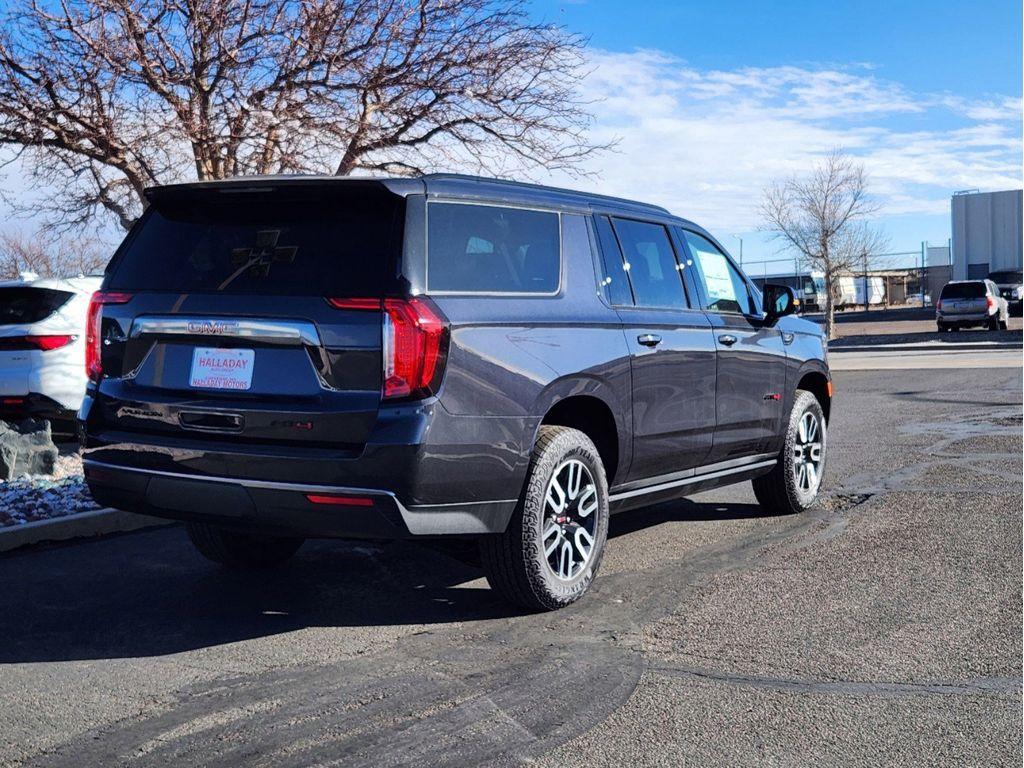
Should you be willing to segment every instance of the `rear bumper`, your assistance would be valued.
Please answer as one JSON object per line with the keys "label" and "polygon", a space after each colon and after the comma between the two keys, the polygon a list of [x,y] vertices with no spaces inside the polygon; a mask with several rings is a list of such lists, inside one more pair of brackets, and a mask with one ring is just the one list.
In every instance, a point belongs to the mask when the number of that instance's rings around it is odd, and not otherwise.
{"label": "rear bumper", "polygon": [[36,393],[29,393],[22,396],[0,395],[0,420],[9,421],[18,421],[28,417],[40,419],[68,421],[74,420],[77,412],[44,395]]}
{"label": "rear bumper", "polygon": [[[392,539],[426,536],[477,535],[504,531],[517,500],[407,506],[393,493],[385,490],[192,475],[126,467],[87,459],[84,463],[85,476],[93,498],[100,504],[138,513],[173,519],[201,521],[224,526],[293,536]],[[319,504],[310,501],[306,495],[358,498],[359,504]]]}
{"label": "rear bumper", "polygon": [[988,323],[995,314],[986,313],[960,314],[936,314],[936,322],[950,327],[957,326],[966,326],[979,325]]}

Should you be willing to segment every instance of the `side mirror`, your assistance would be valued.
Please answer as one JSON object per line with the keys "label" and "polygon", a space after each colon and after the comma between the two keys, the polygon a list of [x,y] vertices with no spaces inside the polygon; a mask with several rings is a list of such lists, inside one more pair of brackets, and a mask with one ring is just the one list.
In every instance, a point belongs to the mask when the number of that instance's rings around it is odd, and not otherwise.
{"label": "side mirror", "polygon": [[797,310],[797,301],[791,288],[785,285],[768,283],[763,286],[763,300],[766,322],[771,323],[784,316],[794,314]]}

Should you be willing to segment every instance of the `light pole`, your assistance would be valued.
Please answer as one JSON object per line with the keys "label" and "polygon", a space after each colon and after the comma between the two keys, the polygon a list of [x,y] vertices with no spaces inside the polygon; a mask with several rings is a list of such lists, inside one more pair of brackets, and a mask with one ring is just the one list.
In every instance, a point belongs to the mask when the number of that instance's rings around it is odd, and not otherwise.
{"label": "light pole", "polygon": [[739,241],[739,264],[742,268],[743,262],[743,238],[738,235],[734,234],[731,236],[735,238]]}

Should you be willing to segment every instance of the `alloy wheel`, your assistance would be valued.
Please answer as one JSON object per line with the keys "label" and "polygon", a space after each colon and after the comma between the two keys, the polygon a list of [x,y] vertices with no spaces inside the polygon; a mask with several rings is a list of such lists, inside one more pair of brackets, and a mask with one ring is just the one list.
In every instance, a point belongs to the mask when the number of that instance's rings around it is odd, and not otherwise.
{"label": "alloy wheel", "polygon": [[542,544],[547,565],[553,575],[562,581],[571,581],[583,571],[593,556],[599,505],[597,486],[590,471],[584,463],[577,459],[570,459],[560,464],[552,474],[545,493],[542,520]]}
{"label": "alloy wheel", "polygon": [[798,424],[794,448],[793,470],[798,488],[803,492],[812,493],[816,491],[821,479],[821,471],[825,449],[823,428],[816,415],[809,411],[802,415]]}

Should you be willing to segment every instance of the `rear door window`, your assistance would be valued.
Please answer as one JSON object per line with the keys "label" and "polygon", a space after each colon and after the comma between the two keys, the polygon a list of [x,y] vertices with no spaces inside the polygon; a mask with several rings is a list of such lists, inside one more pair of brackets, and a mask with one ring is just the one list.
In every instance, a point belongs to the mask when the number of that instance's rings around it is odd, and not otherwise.
{"label": "rear door window", "polygon": [[428,292],[469,293],[554,294],[560,289],[561,253],[559,214],[554,212],[485,205],[437,202],[428,204],[428,251],[427,274]]}
{"label": "rear door window", "polygon": [[41,321],[54,313],[70,300],[74,293],[51,289],[27,287],[0,287],[0,326],[29,324]]}
{"label": "rear door window", "polygon": [[974,282],[952,283],[948,284],[942,289],[941,296],[942,299],[970,299],[983,298],[986,294],[986,286],[983,281]]}
{"label": "rear door window", "polygon": [[744,278],[723,253],[707,238],[684,229],[683,234],[692,253],[707,297],[707,309],[714,312],[756,314],[755,302]]}
{"label": "rear door window", "polygon": [[154,203],[113,261],[109,285],[112,290],[146,290],[188,293],[219,292],[237,294],[380,296],[401,242],[400,198],[365,189],[357,193],[327,193],[318,196],[270,195],[208,195]]}
{"label": "rear door window", "polygon": [[613,219],[615,233],[621,248],[624,260],[624,268],[628,273],[637,305],[654,308],[687,308],[687,301],[677,260],[666,229],[663,225],[629,219]]}
{"label": "rear door window", "polygon": [[618,241],[611,225],[609,217],[605,216],[596,216],[595,221],[601,259],[602,273],[599,278],[600,286],[609,303],[616,306],[632,306],[634,302],[628,275]]}

